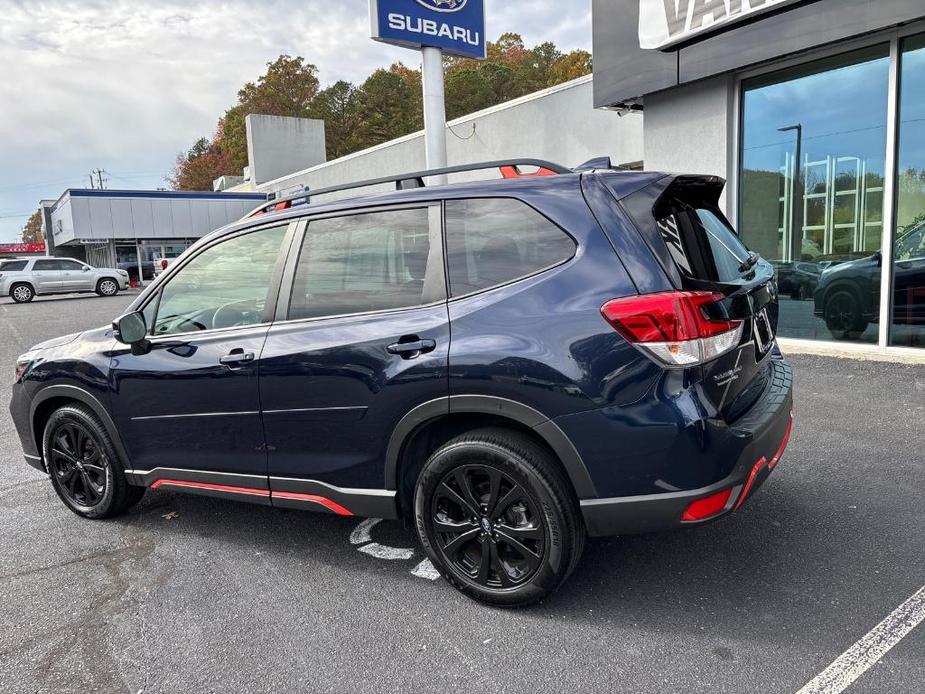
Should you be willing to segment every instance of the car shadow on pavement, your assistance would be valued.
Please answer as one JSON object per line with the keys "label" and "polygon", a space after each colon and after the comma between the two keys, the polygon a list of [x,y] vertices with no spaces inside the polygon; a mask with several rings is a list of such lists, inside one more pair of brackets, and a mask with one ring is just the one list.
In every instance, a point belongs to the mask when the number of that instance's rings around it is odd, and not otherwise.
{"label": "car shadow on pavement", "polygon": [[[839,531],[814,521],[811,507],[804,506],[798,491],[777,484],[733,516],[712,525],[666,533],[589,539],[582,559],[573,575],[555,594],[539,605],[517,612],[532,617],[543,617],[549,613],[572,620],[605,620],[616,624],[679,630],[716,628],[728,637],[731,628],[766,640],[769,633],[760,626],[775,621],[779,609],[818,616],[818,600],[806,586],[819,576],[820,566],[794,547],[792,526],[801,525],[801,542],[810,549]],[[361,553],[350,543],[350,534],[363,519],[287,510],[164,492],[152,492],[131,513],[118,521],[155,534],[155,541],[177,543],[184,537],[221,540],[220,545],[234,545],[237,552],[259,551],[264,561],[289,564],[294,555],[346,571],[385,572],[387,580],[420,582],[420,590],[436,589],[433,600],[459,599],[476,610],[493,609],[470,602],[445,585],[415,578],[409,571],[425,557],[414,532],[395,520],[378,524],[373,539],[384,545],[414,549],[409,561],[383,561]],[[802,534],[806,527],[815,527],[813,539]],[[709,615],[721,615],[712,627]]]}

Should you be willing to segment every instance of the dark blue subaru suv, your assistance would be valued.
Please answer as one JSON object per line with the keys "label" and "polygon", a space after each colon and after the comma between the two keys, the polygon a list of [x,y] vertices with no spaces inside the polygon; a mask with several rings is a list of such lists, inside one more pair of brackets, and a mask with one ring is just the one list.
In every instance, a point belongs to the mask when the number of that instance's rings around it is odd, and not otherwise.
{"label": "dark blue subaru suv", "polygon": [[[782,456],[791,428],[791,370],[776,347],[777,299],[772,266],[746,249],[717,207],[724,182],[716,177],[616,171],[600,160],[575,170],[526,159],[431,171],[330,188],[272,201],[247,218],[199,240],[109,326],[39,344],[18,359],[11,409],[28,463],[46,473],[64,504],[85,519],[124,513],[150,487],[337,514],[404,519],[415,527],[429,559],[449,582],[471,597],[499,605],[524,605],[542,598],[564,581],[579,560],[585,537],[699,525],[737,511],[764,481]],[[500,167],[501,179],[427,186],[427,177]],[[374,183],[394,190],[332,201],[318,198]]]}

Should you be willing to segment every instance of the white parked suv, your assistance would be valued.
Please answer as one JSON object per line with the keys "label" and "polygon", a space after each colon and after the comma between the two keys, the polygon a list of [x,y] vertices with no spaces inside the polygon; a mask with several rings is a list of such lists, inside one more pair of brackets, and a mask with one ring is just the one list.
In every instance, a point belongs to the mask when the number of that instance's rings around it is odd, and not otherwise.
{"label": "white parked suv", "polygon": [[124,290],[128,284],[128,273],[123,270],[108,268],[95,268],[74,259],[62,258],[39,257],[24,259],[0,260],[0,295],[8,295],[17,303],[29,302],[37,295],[79,292],[95,292],[102,296],[113,296],[120,290]]}

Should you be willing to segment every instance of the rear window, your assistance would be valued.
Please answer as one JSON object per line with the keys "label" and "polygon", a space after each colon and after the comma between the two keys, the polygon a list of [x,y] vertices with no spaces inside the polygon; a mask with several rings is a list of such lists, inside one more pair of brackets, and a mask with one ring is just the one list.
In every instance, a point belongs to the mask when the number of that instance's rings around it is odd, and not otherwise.
{"label": "rear window", "polygon": [[446,201],[446,230],[447,258],[451,295],[457,297],[494,287],[535,274],[572,258],[576,249],[575,241],[556,225],[522,202],[512,199],[467,199]]}
{"label": "rear window", "polygon": [[27,261],[8,261],[0,263],[0,272],[5,272],[3,271],[12,272],[20,271],[24,270],[27,264]]}
{"label": "rear window", "polygon": [[658,228],[676,265],[684,276],[712,281],[729,282],[739,280],[748,269],[743,265],[749,258],[750,252],[735,233],[721,212],[709,206],[695,206],[679,199],[673,199],[658,220]]}

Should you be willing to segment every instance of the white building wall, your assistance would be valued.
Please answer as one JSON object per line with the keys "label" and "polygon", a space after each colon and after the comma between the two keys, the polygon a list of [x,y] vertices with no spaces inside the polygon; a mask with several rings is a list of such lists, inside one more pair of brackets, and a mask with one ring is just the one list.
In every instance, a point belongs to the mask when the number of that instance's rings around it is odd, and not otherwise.
{"label": "white building wall", "polygon": [[[644,160],[646,170],[715,175],[725,178],[729,171],[736,171],[735,114],[735,81],[733,76],[722,76],[646,96],[644,106]],[[734,200],[727,187],[721,202],[728,216],[733,217]]]}
{"label": "white building wall", "polygon": [[51,213],[55,247],[77,240],[95,240],[104,242],[111,239],[138,240],[197,238],[225,225],[238,220],[262,202],[257,199],[242,199],[220,193],[208,196],[185,196],[168,192],[162,194],[133,196],[131,191],[113,191],[111,195],[82,196],[80,191],[67,191],[56,204]]}
{"label": "white building wall", "polygon": [[326,160],[325,129],[323,120],[290,117],[249,114],[245,120],[249,164],[248,169],[250,181],[259,184],[280,177],[300,168],[321,163]]}
{"label": "white building wall", "polygon": [[[449,122],[447,130],[448,164],[455,165],[508,158],[541,158],[572,167],[596,157],[609,155],[614,164],[637,162],[643,159],[643,127],[641,114],[631,114],[621,117],[614,113],[593,109],[592,76],[587,76]],[[413,171],[426,168],[423,132],[418,132],[257,186],[257,190],[268,192],[287,191],[299,186],[315,188]]]}

